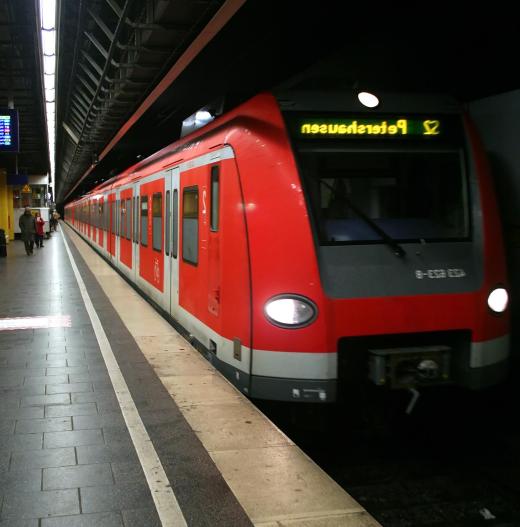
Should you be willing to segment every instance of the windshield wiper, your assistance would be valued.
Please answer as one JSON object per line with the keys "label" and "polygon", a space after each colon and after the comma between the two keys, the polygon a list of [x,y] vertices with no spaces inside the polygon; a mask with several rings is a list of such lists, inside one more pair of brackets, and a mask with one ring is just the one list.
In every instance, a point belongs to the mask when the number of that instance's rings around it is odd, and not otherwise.
{"label": "windshield wiper", "polygon": [[[390,247],[395,255],[402,258],[406,255],[406,252],[401,245],[400,245],[369,217],[351,202],[346,195],[342,197],[343,201],[346,208],[351,210],[368,225],[379,235],[386,245]],[[336,190],[327,182],[321,179],[320,182],[328,188],[336,195]]]}

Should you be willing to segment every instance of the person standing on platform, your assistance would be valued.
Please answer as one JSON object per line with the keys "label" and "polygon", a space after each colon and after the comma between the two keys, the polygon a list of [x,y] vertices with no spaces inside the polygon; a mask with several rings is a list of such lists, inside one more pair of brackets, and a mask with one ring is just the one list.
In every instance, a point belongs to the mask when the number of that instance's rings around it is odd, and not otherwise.
{"label": "person standing on platform", "polygon": [[21,232],[21,237],[24,242],[27,255],[33,254],[33,250],[35,237],[37,231],[36,224],[36,218],[32,215],[30,207],[26,207],[24,213],[20,217],[19,221],[19,225]]}
{"label": "person standing on platform", "polygon": [[58,221],[60,217],[60,214],[56,211],[58,210],[54,210],[52,214],[53,224],[54,230],[56,233],[58,225]]}
{"label": "person standing on platform", "polygon": [[36,212],[36,247],[39,248],[37,247],[43,248],[44,228],[45,221],[41,216],[40,212]]}

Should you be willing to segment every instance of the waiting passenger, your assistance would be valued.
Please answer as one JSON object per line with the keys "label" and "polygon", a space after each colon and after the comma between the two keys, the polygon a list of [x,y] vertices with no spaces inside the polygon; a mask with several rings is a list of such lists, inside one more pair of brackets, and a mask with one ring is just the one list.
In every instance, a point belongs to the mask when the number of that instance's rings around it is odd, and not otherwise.
{"label": "waiting passenger", "polygon": [[44,228],[45,221],[41,216],[40,211],[36,212],[36,245],[37,249],[38,247],[43,248]]}
{"label": "waiting passenger", "polygon": [[33,250],[35,237],[37,230],[35,217],[32,215],[30,207],[26,207],[24,213],[20,217],[19,221],[19,225],[21,232],[21,238],[24,242],[25,248],[27,255],[33,254]]}

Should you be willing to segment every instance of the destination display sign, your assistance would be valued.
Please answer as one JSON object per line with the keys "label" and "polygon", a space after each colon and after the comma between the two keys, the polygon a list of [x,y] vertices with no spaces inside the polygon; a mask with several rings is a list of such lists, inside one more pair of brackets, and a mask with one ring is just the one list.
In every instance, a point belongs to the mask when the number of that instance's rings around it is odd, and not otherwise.
{"label": "destination display sign", "polygon": [[0,108],[0,152],[19,152],[18,127],[18,111],[16,110],[4,108]]}
{"label": "destination display sign", "polygon": [[330,138],[379,137],[430,136],[431,137],[443,135],[443,122],[437,118],[415,118],[398,117],[394,118],[386,116],[379,118],[351,117],[347,118],[316,118],[300,119],[298,123],[297,132],[300,137],[307,137],[311,138],[322,137]]}

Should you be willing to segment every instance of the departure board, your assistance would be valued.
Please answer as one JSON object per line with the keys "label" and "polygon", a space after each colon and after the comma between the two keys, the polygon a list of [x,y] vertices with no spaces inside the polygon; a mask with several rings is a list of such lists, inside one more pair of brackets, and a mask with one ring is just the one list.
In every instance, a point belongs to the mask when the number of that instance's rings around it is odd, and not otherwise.
{"label": "departure board", "polygon": [[18,111],[13,109],[0,108],[0,152],[19,152],[18,122]]}

